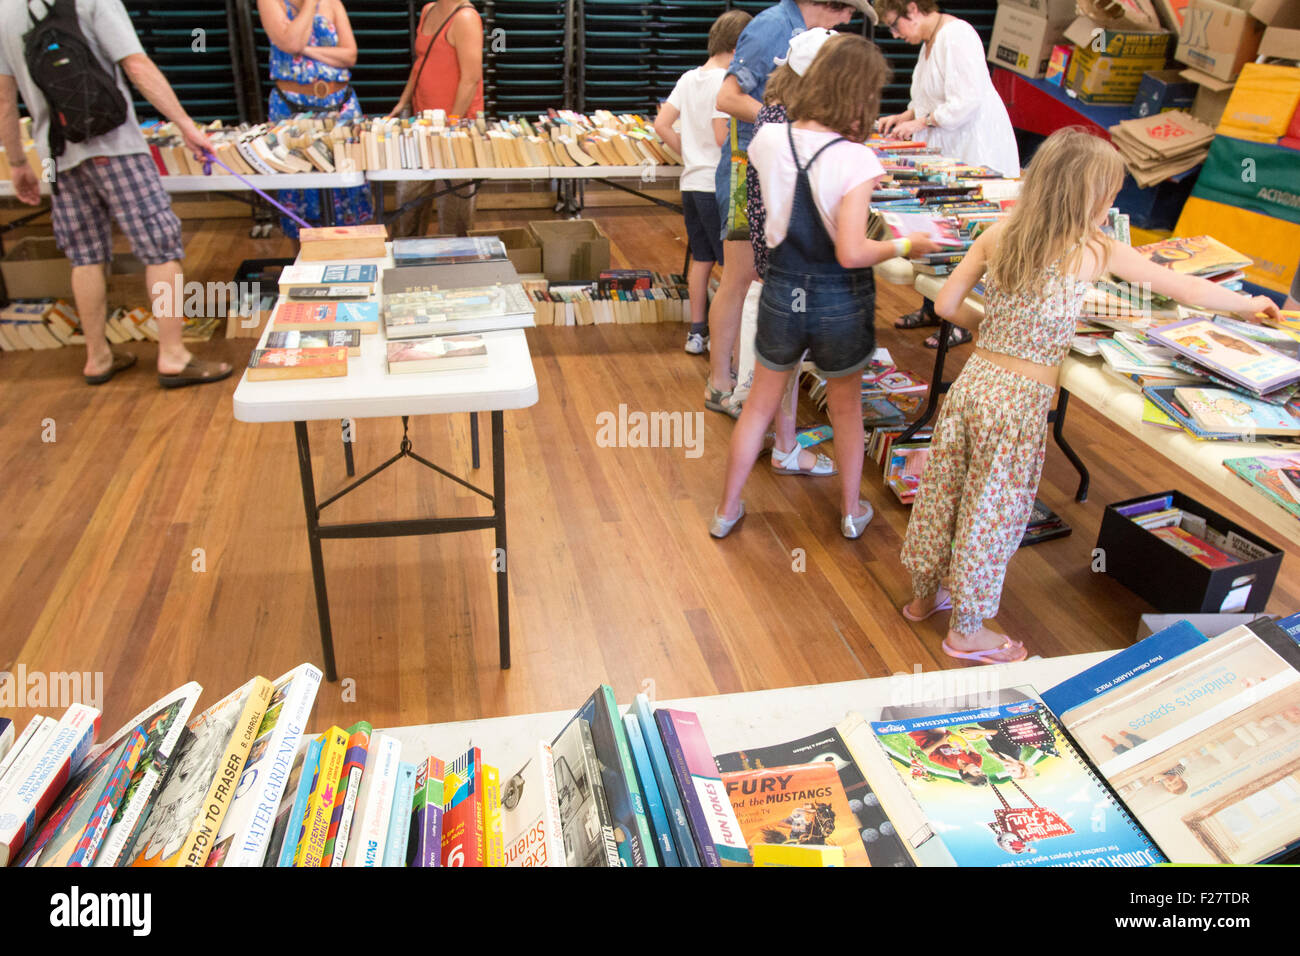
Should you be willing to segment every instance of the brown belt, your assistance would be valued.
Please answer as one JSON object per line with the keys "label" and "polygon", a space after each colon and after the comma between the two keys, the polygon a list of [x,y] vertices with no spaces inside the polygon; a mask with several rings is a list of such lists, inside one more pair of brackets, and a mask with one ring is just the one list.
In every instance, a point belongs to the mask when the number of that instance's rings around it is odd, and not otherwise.
{"label": "brown belt", "polygon": [[299,96],[312,96],[318,98],[324,98],[347,89],[349,84],[345,82],[331,82],[320,80],[307,84],[284,80],[275,80],[276,87],[283,93]]}

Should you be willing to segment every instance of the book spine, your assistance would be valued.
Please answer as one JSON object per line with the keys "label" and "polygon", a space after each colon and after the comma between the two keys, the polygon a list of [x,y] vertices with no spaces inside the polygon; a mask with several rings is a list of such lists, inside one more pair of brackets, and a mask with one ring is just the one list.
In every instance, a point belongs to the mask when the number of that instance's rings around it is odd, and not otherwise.
{"label": "book spine", "polygon": [[684,712],[668,712],[693,784],[708,822],[709,833],[723,865],[750,864],[752,860],[733,808],[719,774],[697,715]]}
{"label": "book spine", "polygon": [[539,746],[539,759],[542,771],[541,779],[544,791],[544,806],[543,813],[546,865],[553,867],[565,867],[567,863],[562,830],[562,821],[560,816],[558,787],[555,775],[553,752],[551,746],[543,742]]}
{"label": "book spine", "polygon": [[6,865],[32,833],[76,768],[84,759],[93,745],[100,715],[99,710],[80,704],[74,704],[68,709],[55,727],[42,753],[34,753],[31,762],[24,761],[23,772],[15,775],[13,785],[0,805],[0,866]]}
{"label": "book spine", "polygon": [[504,867],[504,841],[502,811],[500,799],[500,778],[499,769],[490,765],[483,765],[482,772],[483,785],[482,789],[484,832],[484,867]]}
{"label": "book spine", "polygon": [[415,788],[415,782],[417,769],[415,764],[407,763],[399,763],[395,785],[388,831],[385,841],[384,854],[382,865],[386,867],[404,867],[406,862]]}
{"label": "book spine", "polygon": [[331,818],[322,865],[342,866],[351,829],[358,793],[366,765],[372,727],[368,722],[359,722],[348,729],[349,741],[343,770]]}
{"label": "book spine", "polygon": [[[93,863],[95,868],[116,867],[130,861],[136,844],[147,823],[155,799],[165,787],[177,762],[170,755],[160,756],[155,753],[134,784],[134,790],[126,795],[109,829],[105,840]],[[181,723],[182,733],[173,747],[173,753],[181,752],[187,744],[187,736],[192,733]]]}
{"label": "book spine", "polygon": [[346,732],[337,727],[331,727],[322,738],[324,745],[316,778],[313,783],[307,811],[303,824],[303,830],[294,859],[294,867],[316,867],[321,865],[336,791],[342,775],[348,740]]}
{"label": "book spine", "polygon": [[663,803],[650,764],[650,759],[641,734],[638,718],[633,714],[626,714],[623,719],[628,740],[636,770],[637,777],[647,810],[652,836],[663,866],[677,867],[681,865],[675,846]]}
{"label": "book spine", "polygon": [[117,810],[143,755],[148,738],[141,727],[133,731],[125,750],[96,805],[82,835],[67,862],[67,867],[89,867],[93,866]]}
{"label": "book spine", "polygon": [[302,835],[303,824],[324,745],[322,740],[318,738],[310,741],[304,756],[297,789],[292,806],[282,822],[284,829],[280,837],[280,845],[276,865],[280,867],[291,867]]}
{"label": "book spine", "polygon": [[38,715],[30,720],[22,732],[14,742],[0,763],[0,800],[6,789],[5,785],[8,772],[22,758],[26,748],[46,723],[48,718]]}
{"label": "book spine", "polygon": [[444,865],[443,856],[445,801],[445,767],[443,761],[431,755],[417,769],[412,819],[412,829],[407,854],[407,865],[419,867],[436,867]]}
{"label": "book spine", "polygon": [[379,867],[382,862],[393,802],[393,796],[401,749],[399,741],[387,735],[376,733],[373,738],[366,772],[358,798],[354,831],[344,858],[344,866]]}
{"label": "book spine", "polygon": [[658,862],[646,818],[642,795],[638,785],[624,728],[612,690],[608,685],[602,685],[596,695],[596,717],[600,724],[600,735],[593,726],[593,737],[597,743],[597,753],[604,767],[612,771],[608,777],[607,788],[616,787],[623,789],[611,799],[611,813],[617,804],[625,803],[630,809],[630,817],[619,821],[628,831],[628,863],[633,866],[657,866]]}
{"label": "book spine", "polygon": [[710,834],[708,822],[698,796],[672,719],[666,710],[655,711],[655,718],[665,750],[674,776],[674,780],[686,812],[694,842],[704,867],[721,867],[722,863]]}
{"label": "book spine", "polygon": [[687,867],[698,867],[702,865],[691,834],[690,826],[682,800],[674,781],[672,768],[665,751],[648,698],[643,694],[638,694],[634,702],[634,708],[641,727],[642,737],[648,752],[657,786],[665,805],[665,812],[674,837],[674,845],[679,858],[679,865]]}
{"label": "book spine", "polygon": [[214,845],[222,823],[235,794],[243,768],[273,693],[273,685],[264,678],[258,677],[252,681],[243,708],[235,725],[235,731],[225,746],[223,755],[218,765],[218,771],[204,799],[202,815],[194,822],[186,841],[177,855],[164,860],[185,867],[203,867]]}
{"label": "book spine", "polygon": [[601,767],[596,751],[592,733],[586,721],[579,719],[581,736],[587,765],[587,774],[600,821],[600,826],[606,853],[606,865],[610,867],[621,867],[625,865],[614,836],[614,826],[602,779]]}
{"label": "book spine", "polygon": [[442,861],[443,866],[468,867],[483,867],[485,859],[485,844],[483,804],[480,794],[483,783],[481,751],[477,748],[471,748],[457,760],[447,772],[448,778],[454,779],[454,791],[451,779],[445,783]]}

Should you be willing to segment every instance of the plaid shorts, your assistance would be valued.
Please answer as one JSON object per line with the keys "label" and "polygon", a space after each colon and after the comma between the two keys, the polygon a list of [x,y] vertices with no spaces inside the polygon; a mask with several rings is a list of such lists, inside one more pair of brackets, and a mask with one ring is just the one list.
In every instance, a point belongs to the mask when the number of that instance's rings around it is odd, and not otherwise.
{"label": "plaid shorts", "polygon": [[58,193],[52,196],[52,225],[57,244],[73,265],[92,265],[112,261],[111,219],[115,220],[131,242],[134,253],[144,264],[153,265],[182,259],[183,251],[180,220],[174,213],[152,157],[146,154],[88,158],[71,169],[58,172]]}

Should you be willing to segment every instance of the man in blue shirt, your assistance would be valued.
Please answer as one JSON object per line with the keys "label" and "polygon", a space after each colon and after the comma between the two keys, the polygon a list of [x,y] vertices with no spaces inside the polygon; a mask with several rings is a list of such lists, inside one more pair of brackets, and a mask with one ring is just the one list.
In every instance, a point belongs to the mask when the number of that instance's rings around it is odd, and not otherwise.
{"label": "man in blue shirt", "polygon": [[[879,21],[869,1],[783,0],[758,14],[741,33],[733,59],[718,96],[717,108],[738,120],[738,146],[746,151],[753,134],[753,123],[760,108],[768,76],[775,69],[774,58],[786,56],[791,38],[811,27],[834,28],[849,21],[855,10],[864,13],[873,24]],[[709,312],[711,378],[706,388],[706,407],[737,417],[739,408],[730,403],[732,360],[740,328],[741,310],[751,283],[757,280],[748,236],[724,244],[723,274]],[[728,206],[732,199],[730,142],[724,143],[714,185],[724,231],[726,227]],[[744,205],[743,182],[738,202]]]}

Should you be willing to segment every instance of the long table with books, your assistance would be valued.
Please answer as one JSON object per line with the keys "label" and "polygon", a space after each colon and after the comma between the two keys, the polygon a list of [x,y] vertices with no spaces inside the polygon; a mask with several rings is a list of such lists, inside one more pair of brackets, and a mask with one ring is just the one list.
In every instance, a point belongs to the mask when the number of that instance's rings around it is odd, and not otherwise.
{"label": "long table with books", "polygon": [[[368,269],[374,278],[369,313],[344,301],[314,303],[281,296],[233,397],[234,418],[249,423],[293,422],[294,426],[326,677],[336,680],[332,631],[321,546],[323,539],[396,536],[494,530],[496,549],[506,549],[504,410],[529,407],[538,401],[537,383],[523,327],[532,320],[506,326],[483,324],[481,333],[394,341],[375,326],[385,324],[375,318],[382,280],[392,255],[362,265],[301,261],[294,268],[336,270],[342,275]],[[475,492],[492,504],[491,514],[469,517],[429,517],[367,522],[333,523],[321,521],[325,507],[402,458],[408,458]],[[316,420],[344,420],[400,416],[405,429],[396,455],[323,501],[317,497],[306,422]],[[410,415],[491,412],[493,486],[489,493],[428,460],[413,450],[406,429]],[[500,664],[503,669],[510,666],[508,580],[503,561],[496,570]],[[474,279],[468,285],[509,281],[515,274],[499,242],[501,262],[438,266],[442,270],[489,272],[505,278]],[[352,347],[303,348],[293,336],[320,335],[352,336]],[[333,333],[331,321],[324,322],[325,333],[308,331],[320,316],[327,319],[351,316],[361,321]],[[455,276],[444,271],[435,291],[425,294],[449,300],[456,295]],[[310,363],[321,362],[320,377],[311,377]],[[308,293],[314,289],[289,286],[281,292]],[[279,321],[290,308],[297,323]],[[272,336],[291,337],[289,342],[272,341]],[[478,468],[476,432],[473,467]],[[365,226],[355,231],[380,230],[379,226]],[[421,283],[429,283],[428,273],[419,273]]]}

